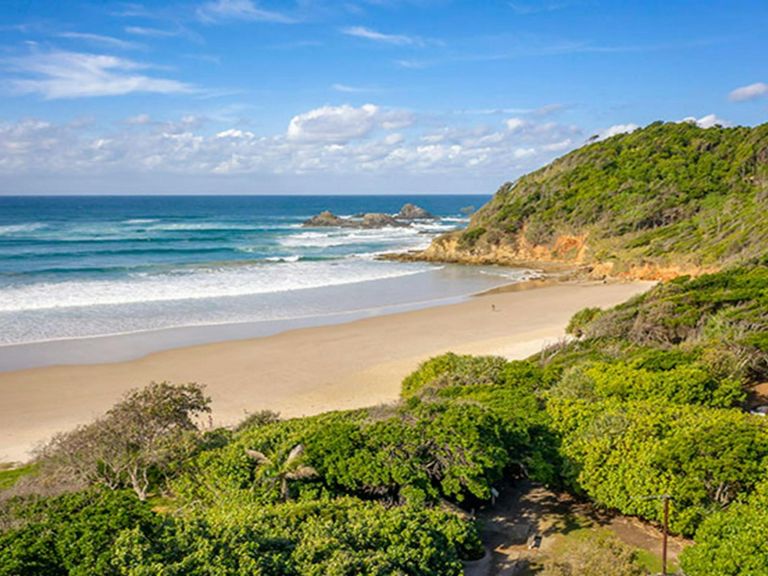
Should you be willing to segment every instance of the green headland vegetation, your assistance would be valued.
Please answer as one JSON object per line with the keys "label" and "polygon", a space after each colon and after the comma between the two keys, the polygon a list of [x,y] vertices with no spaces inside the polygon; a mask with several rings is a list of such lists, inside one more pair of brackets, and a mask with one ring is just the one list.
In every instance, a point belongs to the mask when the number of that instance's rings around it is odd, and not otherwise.
{"label": "green headland vegetation", "polygon": [[768,123],[756,127],[702,128],[690,123],[655,123],[633,132],[590,143],[521,178],[500,187],[493,199],[475,214],[466,230],[439,237],[427,251],[409,257],[475,263],[516,263],[547,260],[581,265],[595,276],[606,275],[665,279],[688,272],[712,271],[765,253],[768,237],[764,214],[768,211]]}

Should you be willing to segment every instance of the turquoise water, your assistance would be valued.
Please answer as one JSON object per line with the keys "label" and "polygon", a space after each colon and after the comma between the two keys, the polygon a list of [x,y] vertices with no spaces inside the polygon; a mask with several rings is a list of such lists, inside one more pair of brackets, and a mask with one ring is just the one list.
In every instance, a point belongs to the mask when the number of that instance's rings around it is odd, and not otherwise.
{"label": "turquoise water", "polygon": [[[379,309],[459,296],[518,278],[513,272],[490,269],[470,270],[425,264],[376,261],[377,254],[425,247],[435,235],[466,225],[462,208],[482,205],[489,197],[469,196],[337,196],[268,197],[260,196],[148,197],[0,197],[0,345],[129,333],[178,327],[284,320]],[[416,202],[440,218],[435,221],[417,222],[413,227],[372,230],[302,228],[302,221],[326,208],[340,215],[373,212],[395,213],[406,201]]]}

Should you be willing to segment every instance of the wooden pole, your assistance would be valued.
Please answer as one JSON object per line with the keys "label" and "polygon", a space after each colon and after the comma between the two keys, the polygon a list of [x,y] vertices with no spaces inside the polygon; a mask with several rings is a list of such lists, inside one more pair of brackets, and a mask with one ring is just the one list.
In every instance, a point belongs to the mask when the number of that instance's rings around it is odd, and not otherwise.
{"label": "wooden pole", "polygon": [[667,560],[668,530],[669,508],[669,496],[665,495],[663,498],[664,507],[663,516],[663,540],[662,563],[662,576],[667,576]]}

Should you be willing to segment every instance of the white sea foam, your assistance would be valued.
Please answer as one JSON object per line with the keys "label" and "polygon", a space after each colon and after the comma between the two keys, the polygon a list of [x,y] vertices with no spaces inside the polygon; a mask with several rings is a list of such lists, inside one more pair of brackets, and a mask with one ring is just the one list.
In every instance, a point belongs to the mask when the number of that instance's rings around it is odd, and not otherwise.
{"label": "white sea foam", "polygon": [[25,224],[10,225],[0,226],[0,235],[10,235],[28,232],[32,232],[41,229],[45,227],[45,224],[41,223],[27,223]]}
{"label": "white sea foam", "polygon": [[492,269],[478,270],[482,274],[505,278],[516,281],[522,281],[539,279],[544,277],[543,273],[537,270],[521,269],[495,268]]}
{"label": "white sea foam", "polygon": [[424,236],[419,229],[414,227],[404,228],[393,228],[386,228],[366,230],[354,229],[331,229],[327,232],[307,231],[283,237],[278,241],[282,245],[288,247],[318,247],[322,248],[358,244],[400,244],[421,237],[422,241]]}
{"label": "white sea foam", "polygon": [[236,231],[241,230],[245,231],[252,230],[260,230],[264,228],[263,226],[253,226],[241,224],[234,224],[211,222],[205,222],[203,223],[175,223],[157,224],[148,228],[152,231],[197,231],[220,230],[229,230]]}
{"label": "white sea foam", "polygon": [[214,268],[200,268],[161,274],[136,274],[124,279],[64,281],[52,283],[39,283],[5,288],[0,303],[0,312],[6,312],[155,302],[192,300],[284,292],[399,277],[419,273],[429,269],[424,265],[339,260],[327,262],[298,262],[286,261],[280,266],[255,265]]}
{"label": "white sea foam", "polygon": [[467,217],[444,217],[440,220],[444,222],[464,223],[468,223],[471,219]]}
{"label": "white sea foam", "polygon": [[441,233],[457,229],[455,225],[436,222],[420,222],[414,224],[413,227],[419,231],[428,232]]}
{"label": "white sea foam", "polygon": [[285,262],[292,263],[297,262],[301,259],[301,255],[291,255],[289,256],[277,256],[269,257],[265,258],[266,261],[275,262]]}
{"label": "white sea foam", "polygon": [[151,223],[158,222],[158,219],[146,218],[138,218],[134,219],[130,219],[122,221],[123,224],[128,224],[132,225],[137,224],[146,224]]}

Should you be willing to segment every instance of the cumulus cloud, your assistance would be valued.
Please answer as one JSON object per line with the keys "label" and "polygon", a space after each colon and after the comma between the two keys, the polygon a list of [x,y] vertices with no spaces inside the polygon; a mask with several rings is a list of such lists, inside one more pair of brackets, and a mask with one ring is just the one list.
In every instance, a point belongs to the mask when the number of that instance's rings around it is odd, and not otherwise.
{"label": "cumulus cloud", "polygon": [[716,116],[715,114],[709,114],[699,118],[691,117],[684,118],[682,122],[692,123],[702,128],[710,128],[716,126],[722,126],[726,127],[731,125],[729,122]]}
{"label": "cumulus cloud", "polygon": [[88,97],[121,95],[138,92],[162,93],[162,94],[195,92],[195,88],[188,84],[170,79],[154,77],[141,73],[147,66],[131,60],[108,55],[61,51],[29,55],[9,60],[10,68],[18,75],[10,80],[11,87],[18,93],[31,93],[38,94],[49,100]]}
{"label": "cumulus cloud", "polygon": [[639,128],[638,124],[630,123],[625,124],[619,124],[613,125],[603,130],[598,133],[598,140],[606,139],[616,135],[625,133],[629,133]]}
{"label": "cumulus cloud", "polygon": [[519,118],[508,118],[505,122],[507,129],[511,131],[515,131],[520,129],[527,125],[527,121],[523,120]]}
{"label": "cumulus cloud", "polygon": [[205,22],[212,23],[227,20],[239,20],[281,23],[287,24],[295,22],[295,19],[288,16],[282,13],[261,8],[256,4],[250,0],[216,0],[202,5],[197,10],[197,15],[199,19]]}
{"label": "cumulus cloud", "polygon": [[377,42],[403,46],[406,45],[421,45],[425,42],[420,38],[412,36],[394,34],[387,34],[368,28],[361,26],[354,26],[342,29],[342,33],[351,36],[365,39]]}
{"label": "cumulus cloud", "polygon": [[376,117],[379,112],[379,108],[372,104],[366,104],[358,108],[346,105],[336,107],[328,106],[321,107],[293,117],[288,125],[287,136],[290,140],[304,142],[332,142],[341,143],[365,136],[373,130],[376,125]]}
{"label": "cumulus cloud", "polygon": [[433,122],[419,123],[410,111],[368,104],[358,107],[346,105],[321,107],[293,116],[285,133],[259,134],[234,124],[206,133],[209,124],[196,117],[184,117],[171,123],[140,115],[100,133],[91,126],[52,123],[34,120],[0,123],[0,174],[65,174],[164,173],[191,175],[237,174],[284,175],[321,174],[411,175],[476,173],[479,177],[494,173],[498,179],[513,177],[542,165],[583,139],[577,127],[552,122],[538,123],[531,120],[511,131],[503,121],[495,127],[486,125],[462,126],[437,125]]}
{"label": "cumulus cloud", "polygon": [[761,97],[768,96],[768,83],[760,82],[737,88],[730,92],[729,99],[733,101],[738,102],[753,100]]}
{"label": "cumulus cloud", "polygon": [[216,134],[214,138],[220,139],[224,138],[235,139],[243,139],[250,140],[255,138],[255,134],[249,131],[245,131],[237,129],[227,129]]}
{"label": "cumulus cloud", "polygon": [[376,128],[381,128],[385,130],[397,130],[410,126],[413,121],[412,113],[404,110],[386,110],[372,104],[366,104],[359,107],[353,107],[349,105],[335,106],[324,106],[295,116],[291,119],[287,131],[287,139],[298,142],[319,142],[342,143],[367,136]]}

